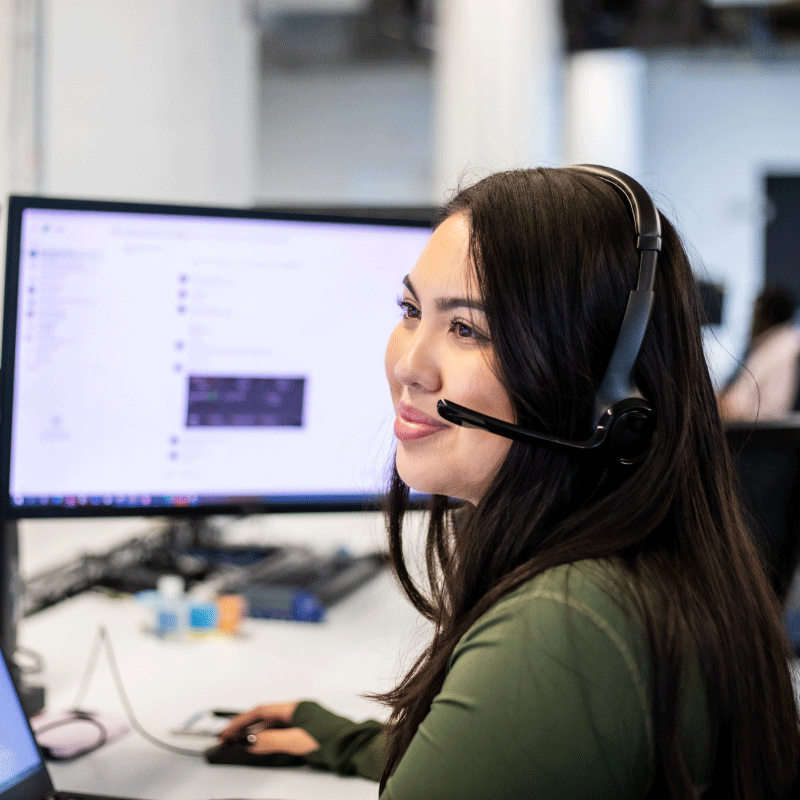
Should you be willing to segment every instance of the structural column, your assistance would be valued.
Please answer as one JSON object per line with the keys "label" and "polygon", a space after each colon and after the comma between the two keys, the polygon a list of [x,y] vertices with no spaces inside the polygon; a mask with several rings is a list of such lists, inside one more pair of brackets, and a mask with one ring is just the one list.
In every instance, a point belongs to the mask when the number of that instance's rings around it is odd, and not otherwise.
{"label": "structural column", "polygon": [[566,72],[565,106],[565,122],[566,162],[571,163],[596,163],[615,168],[641,179],[646,163],[644,152],[644,88],[646,59],[637,51],[618,49],[579,52],[570,58]]}
{"label": "structural column", "polygon": [[254,158],[256,55],[257,30],[245,13],[245,4],[222,0],[47,0],[45,19],[45,131],[45,190],[54,194],[219,204],[239,204],[252,202],[255,168]]}
{"label": "structural column", "polygon": [[3,213],[7,194],[10,187],[10,120],[11,98],[11,70],[13,46],[13,34],[14,0],[0,0],[0,217]]}
{"label": "structural column", "polygon": [[440,0],[437,4],[434,79],[434,150],[432,196],[437,202],[463,178],[471,179],[499,169],[536,165],[558,166],[562,160],[562,97],[563,41],[559,2],[555,0],[504,0],[490,4],[484,0]]}
{"label": "structural column", "polygon": [[41,61],[42,51],[41,26],[42,0],[0,0],[0,219],[4,220],[7,196],[13,192],[36,193],[42,190],[42,157],[41,136],[42,90]]}

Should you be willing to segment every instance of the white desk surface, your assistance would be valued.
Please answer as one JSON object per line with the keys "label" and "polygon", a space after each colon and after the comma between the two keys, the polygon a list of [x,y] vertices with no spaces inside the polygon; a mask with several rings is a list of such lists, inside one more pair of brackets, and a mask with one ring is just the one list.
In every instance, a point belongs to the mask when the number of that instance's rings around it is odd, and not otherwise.
{"label": "white desk surface", "polygon": [[[142,726],[154,736],[180,746],[200,748],[214,741],[168,734],[197,711],[210,708],[246,709],[261,702],[306,698],[318,700],[335,711],[356,719],[385,718],[385,709],[359,694],[390,689],[425,640],[425,624],[400,594],[391,576],[386,572],[331,609],[321,624],[247,619],[237,637],[217,635],[180,642],[162,641],[142,631],[143,611],[134,601],[111,599],[96,593],[83,594],[24,620],[19,631],[20,645],[38,652],[46,662],[44,672],[29,679],[46,685],[48,711],[71,708],[99,624],[104,624],[109,632],[129,699]],[[133,731],[120,739],[72,762],[48,762],[56,788],[159,800],[202,800],[206,798],[302,799],[377,798],[377,784],[358,778],[344,778],[308,768],[273,769],[208,765],[202,758],[170,753],[150,743]],[[106,656],[102,656],[83,707],[125,717],[124,709],[113,684]]]}

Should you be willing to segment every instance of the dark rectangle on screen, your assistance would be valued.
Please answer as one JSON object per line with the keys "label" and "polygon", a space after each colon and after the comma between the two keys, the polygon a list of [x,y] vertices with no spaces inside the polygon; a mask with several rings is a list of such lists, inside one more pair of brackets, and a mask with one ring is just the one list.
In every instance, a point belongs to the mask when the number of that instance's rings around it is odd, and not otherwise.
{"label": "dark rectangle on screen", "polygon": [[305,378],[287,377],[233,377],[189,376],[186,427],[301,427],[303,423],[303,414]]}

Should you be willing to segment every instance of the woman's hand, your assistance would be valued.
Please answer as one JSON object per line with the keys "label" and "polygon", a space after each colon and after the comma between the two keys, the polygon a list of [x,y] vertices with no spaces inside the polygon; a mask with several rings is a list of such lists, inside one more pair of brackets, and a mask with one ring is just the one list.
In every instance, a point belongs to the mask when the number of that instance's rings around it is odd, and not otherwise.
{"label": "woman's hand", "polygon": [[320,745],[313,737],[301,728],[290,727],[292,718],[299,701],[293,701],[284,703],[260,705],[233,718],[219,734],[220,739],[224,741],[241,736],[246,736],[248,740],[248,751],[259,754],[279,752],[302,756],[317,750]]}

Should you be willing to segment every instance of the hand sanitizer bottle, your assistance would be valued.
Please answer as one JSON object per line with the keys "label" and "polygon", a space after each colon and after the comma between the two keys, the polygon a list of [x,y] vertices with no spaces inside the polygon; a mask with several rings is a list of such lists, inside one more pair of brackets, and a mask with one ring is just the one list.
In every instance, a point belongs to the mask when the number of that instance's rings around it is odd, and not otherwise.
{"label": "hand sanitizer bottle", "polygon": [[157,584],[158,599],[156,604],[154,616],[154,633],[162,638],[177,639],[182,639],[186,631],[187,623],[187,604],[185,596],[185,583],[182,577],[175,575],[163,575],[158,579]]}

